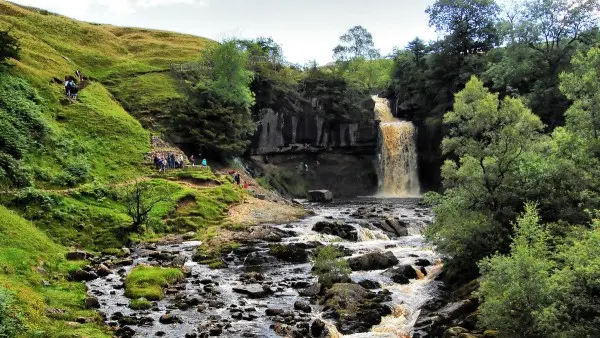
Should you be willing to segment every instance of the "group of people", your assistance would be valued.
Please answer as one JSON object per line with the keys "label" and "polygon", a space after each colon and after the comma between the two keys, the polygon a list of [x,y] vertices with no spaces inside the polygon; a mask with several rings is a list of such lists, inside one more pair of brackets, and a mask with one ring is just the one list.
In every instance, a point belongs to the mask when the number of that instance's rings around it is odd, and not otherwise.
{"label": "group of people", "polygon": [[[159,155],[155,155],[154,159],[154,163],[159,172],[164,172],[168,169],[183,169],[185,166],[185,159],[183,154],[177,155],[172,153],[168,153],[166,158]],[[195,168],[195,160],[194,155],[191,155],[189,159],[191,165]],[[203,167],[207,167],[207,161],[208,160],[204,159],[200,162]]]}
{"label": "group of people", "polygon": [[[66,97],[73,101],[77,99],[79,88],[75,80],[72,76],[67,76],[65,77],[64,86]],[[83,82],[83,76],[80,70],[75,70],[75,74],[79,83]]]}
{"label": "group of people", "polygon": [[154,162],[159,172],[164,172],[168,169],[180,169],[184,168],[185,164],[184,158],[183,154],[178,156],[170,152],[164,159],[162,156],[154,156]]}
{"label": "group of people", "polygon": [[[230,170],[229,173],[231,175],[233,182],[237,184],[238,186],[242,186],[242,182],[240,173],[233,170]],[[246,181],[243,182],[243,187],[246,189],[250,188],[249,187],[248,182]]]}
{"label": "group of people", "polygon": [[78,91],[79,90],[77,85],[72,77],[65,77],[64,87],[66,96],[71,100],[75,100],[77,99]]}

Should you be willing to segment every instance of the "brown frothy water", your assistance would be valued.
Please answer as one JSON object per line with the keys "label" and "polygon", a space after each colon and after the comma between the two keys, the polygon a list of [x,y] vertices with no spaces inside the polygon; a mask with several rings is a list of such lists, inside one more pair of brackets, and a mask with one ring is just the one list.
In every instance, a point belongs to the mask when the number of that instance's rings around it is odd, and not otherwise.
{"label": "brown frothy water", "polygon": [[398,120],[393,117],[390,109],[388,100],[374,96],[373,99],[376,103],[374,112],[377,119],[381,121],[380,125],[379,144],[379,195],[386,197],[415,197],[420,195],[420,186],[418,178],[417,163],[417,154],[415,140],[415,129],[412,122]]}

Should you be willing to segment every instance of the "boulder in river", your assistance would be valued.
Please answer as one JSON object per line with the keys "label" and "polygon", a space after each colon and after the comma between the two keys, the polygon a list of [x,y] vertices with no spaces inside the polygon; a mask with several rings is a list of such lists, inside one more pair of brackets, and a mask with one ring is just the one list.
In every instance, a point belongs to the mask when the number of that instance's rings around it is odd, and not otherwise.
{"label": "boulder in river", "polygon": [[398,264],[398,260],[390,250],[385,252],[374,252],[368,253],[364,255],[349,258],[348,261],[350,268],[354,271],[361,271],[376,270],[385,269],[393,266]]}
{"label": "boulder in river", "polygon": [[159,322],[166,325],[171,324],[181,323],[181,319],[175,315],[174,314],[166,313],[162,315],[161,315],[159,319]]}
{"label": "boulder in river", "polygon": [[328,330],[326,327],[326,323],[320,319],[315,319],[312,323],[310,327],[310,332],[313,337],[317,337],[318,338],[323,337],[327,337],[329,334]]}
{"label": "boulder in river", "polygon": [[337,326],[342,334],[349,334],[368,331],[371,327],[380,323],[382,317],[386,316],[392,313],[391,307],[382,303],[386,301],[385,296],[371,292],[356,284],[346,283],[340,283],[332,286],[327,292],[324,298],[325,305],[334,311],[333,318],[337,320]]}
{"label": "boulder in river", "polygon": [[85,304],[86,308],[91,309],[95,309],[100,308],[100,304],[98,299],[99,298],[91,296],[93,297],[88,297],[85,302]]}
{"label": "boulder in river", "polygon": [[294,309],[297,310],[307,313],[311,313],[313,311],[309,302],[304,300],[299,300],[294,303]]}
{"label": "boulder in river", "polygon": [[356,229],[352,225],[346,224],[342,222],[332,222],[320,221],[313,226],[312,230],[316,232],[337,236],[343,239],[356,242],[358,239],[358,235]]}
{"label": "boulder in river", "polygon": [[280,244],[272,245],[269,250],[269,254],[283,261],[293,263],[306,263],[308,260],[308,253],[305,246],[296,244],[286,244],[288,245]]}
{"label": "boulder in river", "polygon": [[383,274],[391,278],[395,283],[402,284],[409,284],[411,279],[415,279],[418,277],[417,273],[413,267],[409,265],[404,265],[399,267],[391,269],[386,270]]}
{"label": "boulder in river", "polygon": [[270,293],[271,293],[271,290],[266,286],[265,286],[258,284],[249,284],[249,285],[238,287],[232,287],[234,292],[246,295],[250,298],[261,298],[265,296]]}
{"label": "boulder in river", "polygon": [[314,202],[325,203],[333,201],[333,194],[328,190],[310,190],[312,191],[308,191],[307,197],[309,202]]}
{"label": "boulder in river", "polygon": [[98,278],[98,275],[95,273],[80,269],[78,269],[70,273],[69,278],[72,281],[79,281],[77,282],[86,281],[90,281],[94,280]]}
{"label": "boulder in river", "polygon": [[359,282],[358,284],[364,288],[369,290],[382,288],[381,287],[380,283],[375,281],[369,280],[366,279]]}
{"label": "boulder in river", "polygon": [[71,252],[67,252],[65,256],[67,260],[85,260],[91,257],[92,255],[87,252],[83,251],[69,251]]}

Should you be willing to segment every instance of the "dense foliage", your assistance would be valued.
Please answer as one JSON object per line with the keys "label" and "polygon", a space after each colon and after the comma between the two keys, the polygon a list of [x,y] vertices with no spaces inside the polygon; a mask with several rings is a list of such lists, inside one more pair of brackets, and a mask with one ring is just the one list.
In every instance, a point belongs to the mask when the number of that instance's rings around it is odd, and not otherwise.
{"label": "dense foliage", "polygon": [[242,154],[246,149],[249,143],[249,138],[255,129],[250,110],[254,103],[254,95],[249,86],[253,78],[253,74],[248,68],[248,53],[239,48],[235,41],[228,41],[207,50],[203,56],[206,64],[210,65],[208,71],[200,73],[193,86],[188,89],[188,98],[180,100],[172,106],[170,114],[172,133],[182,138],[194,148],[194,153],[200,153],[210,158],[224,158]]}
{"label": "dense foliage", "polygon": [[23,163],[23,159],[30,154],[35,148],[39,148],[48,134],[48,128],[42,118],[40,100],[36,93],[25,80],[0,72],[0,186],[12,186],[23,187],[31,184],[31,172]]}
{"label": "dense foliage", "polygon": [[0,67],[5,66],[8,59],[19,59],[20,46],[18,40],[11,34],[10,29],[6,30],[0,30]]}
{"label": "dense foliage", "polygon": [[396,55],[390,96],[396,98],[398,112],[414,120],[430,136],[433,132],[441,141],[439,150],[420,145],[421,149],[435,153],[441,164],[441,193],[428,193],[426,199],[433,207],[435,221],[427,230],[427,237],[445,257],[445,273],[448,281],[461,282],[480,276],[478,324],[481,328],[498,330],[503,337],[590,337],[598,335],[600,306],[598,278],[598,223],[596,210],[600,209],[599,160],[599,102],[598,70],[600,63],[597,29],[599,1],[535,0],[507,3],[501,9],[495,1],[481,0],[458,1],[438,0],[428,10],[431,25],[447,35],[442,41],[427,45],[417,38]]}

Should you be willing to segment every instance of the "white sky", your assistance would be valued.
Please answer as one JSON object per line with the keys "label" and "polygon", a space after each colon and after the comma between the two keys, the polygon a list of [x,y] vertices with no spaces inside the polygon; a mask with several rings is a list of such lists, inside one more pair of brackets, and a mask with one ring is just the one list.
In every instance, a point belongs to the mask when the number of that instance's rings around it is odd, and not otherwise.
{"label": "white sky", "polygon": [[80,20],[124,26],[150,28],[187,33],[219,40],[230,37],[253,38],[261,36],[270,37],[283,46],[284,53],[289,61],[302,64],[314,59],[323,64],[332,60],[332,50],[338,43],[338,37],[354,25],[362,25],[372,33],[376,47],[381,49],[383,54],[389,54],[394,46],[403,47],[417,35],[426,41],[436,39],[436,34],[428,25],[428,18],[424,11],[434,0],[11,0],[16,3],[41,8]]}

